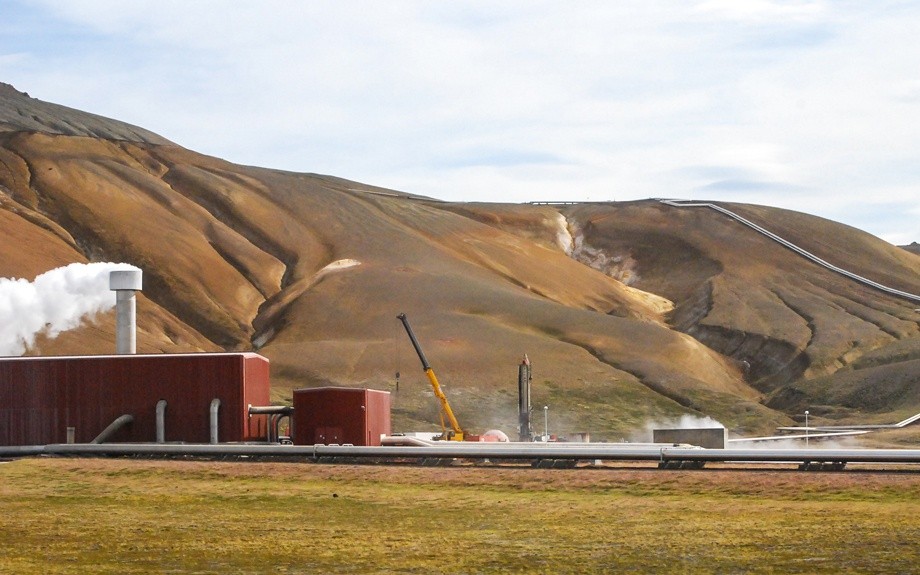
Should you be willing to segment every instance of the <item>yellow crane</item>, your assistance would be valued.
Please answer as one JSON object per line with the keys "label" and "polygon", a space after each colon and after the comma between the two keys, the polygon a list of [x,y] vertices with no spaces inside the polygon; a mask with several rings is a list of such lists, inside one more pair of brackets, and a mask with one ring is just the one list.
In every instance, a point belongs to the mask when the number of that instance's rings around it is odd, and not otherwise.
{"label": "yellow crane", "polygon": [[[452,410],[446,397],[441,389],[440,385],[434,372],[427,360],[412,330],[405,313],[400,313],[397,317],[403,324],[408,335],[422,364],[424,371],[430,382],[436,396],[439,400],[441,404],[441,418],[442,434],[439,439],[446,439],[456,441],[463,441],[465,437],[465,433],[459,424]],[[451,428],[452,429],[448,430],[445,422],[445,417]]]}

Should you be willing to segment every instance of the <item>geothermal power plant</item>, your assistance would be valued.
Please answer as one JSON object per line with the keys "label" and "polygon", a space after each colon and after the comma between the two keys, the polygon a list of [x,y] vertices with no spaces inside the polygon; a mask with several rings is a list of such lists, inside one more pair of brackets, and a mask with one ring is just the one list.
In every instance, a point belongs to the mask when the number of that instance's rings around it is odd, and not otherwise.
{"label": "geothermal power plant", "polygon": [[[920,464],[920,450],[818,449],[814,441],[805,449],[754,449],[750,440],[729,439],[725,429],[655,430],[651,443],[592,443],[585,441],[555,442],[533,430],[530,384],[532,379],[530,361],[525,355],[518,372],[518,441],[511,442],[498,430],[475,435],[459,427],[404,314],[399,315],[453,427],[434,440],[431,434],[392,433],[389,392],[370,389],[327,387],[294,390],[292,406],[270,404],[269,360],[255,353],[136,354],[136,293],[142,290],[141,270],[116,270],[109,275],[109,288],[116,293],[116,339],[114,355],[0,358],[0,456],[53,455],[190,456],[213,457],[286,457],[328,462],[338,461],[452,463],[459,461],[526,462],[539,467],[575,467],[578,463],[596,465],[611,461],[657,462],[660,468],[700,468],[711,462],[792,463],[804,470],[844,468],[848,463]],[[868,430],[810,432],[806,425],[805,439],[860,433]],[[920,419],[920,414],[895,426],[903,426]],[[282,421],[287,421],[288,435],[282,435]]]}

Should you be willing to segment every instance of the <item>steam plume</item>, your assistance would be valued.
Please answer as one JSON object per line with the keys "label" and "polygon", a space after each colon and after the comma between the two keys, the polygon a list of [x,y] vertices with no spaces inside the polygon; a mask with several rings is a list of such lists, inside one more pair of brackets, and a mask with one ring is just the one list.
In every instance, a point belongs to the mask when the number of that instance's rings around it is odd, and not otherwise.
{"label": "steam plume", "polygon": [[40,334],[53,338],[62,332],[78,327],[84,319],[113,308],[116,300],[115,294],[109,290],[109,272],[117,270],[138,269],[130,264],[118,263],[75,263],[40,274],[31,282],[24,279],[0,278],[0,355],[20,355],[33,346],[36,336]]}
{"label": "steam plume", "polygon": [[701,417],[690,414],[685,414],[677,419],[668,419],[660,421],[652,420],[645,421],[644,429],[633,434],[630,438],[631,441],[640,442],[651,441],[654,429],[684,429],[707,428],[725,428],[724,424],[708,416]]}
{"label": "steam plume", "polygon": [[[575,222],[568,224],[569,238],[571,242],[569,248],[564,250],[570,257],[629,286],[635,283],[640,279],[636,271],[637,262],[629,253],[621,254],[609,254],[603,250],[592,246],[588,244],[584,234]],[[557,242],[562,242],[560,233],[557,231]]]}

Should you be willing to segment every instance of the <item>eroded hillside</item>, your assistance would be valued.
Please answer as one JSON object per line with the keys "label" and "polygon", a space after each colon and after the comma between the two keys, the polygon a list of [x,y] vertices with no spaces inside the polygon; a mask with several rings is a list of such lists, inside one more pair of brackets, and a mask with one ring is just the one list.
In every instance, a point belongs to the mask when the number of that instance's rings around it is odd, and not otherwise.
{"label": "eroded hillside", "polygon": [[[463,423],[469,428],[515,427],[517,363],[526,352],[534,363],[534,404],[549,405],[556,430],[592,432],[596,437],[618,439],[650,420],[663,420],[687,413],[713,416],[740,432],[771,429],[799,410],[803,382],[861,371],[863,384],[882,392],[869,375],[899,373],[904,385],[884,393],[918,389],[919,306],[869,289],[801,260],[795,254],[713,212],[667,206],[655,201],[557,206],[446,203],[331,177],[239,166],[192,152],[148,133],[89,115],[68,116],[54,106],[0,89],[0,277],[27,277],[76,261],[124,261],[143,268],[145,287],[139,308],[139,350],[148,352],[254,348],[271,359],[275,398],[285,400],[293,388],[321,384],[368,386],[393,391],[395,425],[404,429],[434,429],[438,408],[396,315],[407,312]],[[856,272],[914,293],[920,292],[920,257],[854,230],[820,219],[769,208],[736,205],[730,207],[830,260],[845,256]],[[112,317],[50,340],[42,339],[30,353],[109,353],[112,346]],[[812,402],[827,401],[827,417],[879,416],[920,408],[920,400],[868,402],[850,409],[815,385]],[[9,111],[29,109],[30,122]]]}

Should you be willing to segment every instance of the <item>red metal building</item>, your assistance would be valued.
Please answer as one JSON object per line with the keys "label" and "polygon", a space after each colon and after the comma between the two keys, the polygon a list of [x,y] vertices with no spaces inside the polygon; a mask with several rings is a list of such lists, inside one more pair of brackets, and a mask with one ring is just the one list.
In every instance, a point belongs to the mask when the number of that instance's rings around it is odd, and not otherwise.
{"label": "red metal building", "polygon": [[379,446],[381,435],[391,435],[390,392],[355,388],[329,387],[314,388],[295,390],[293,394],[294,411],[292,441],[298,445],[329,444],[349,444],[365,446]]}
{"label": "red metal building", "polygon": [[218,398],[217,429],[219,442],[262,440],[266,435],[266,417],[249,417],[248,405],[269,405],[269,361],[256,353],[203,353],[185,354],[0,358],[0,445],[38,445],[67,442],[67,428],[73,428],[75,442],[90,442],[118,417],[127,414],[133,416],[133,421],[123,427],[108,440],[115,442],[152,442],[156,440],[156,405],[165,399],[165,441],[172,442],[207,443],[211,438],[210,414],[213,400]]}

